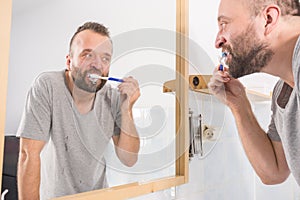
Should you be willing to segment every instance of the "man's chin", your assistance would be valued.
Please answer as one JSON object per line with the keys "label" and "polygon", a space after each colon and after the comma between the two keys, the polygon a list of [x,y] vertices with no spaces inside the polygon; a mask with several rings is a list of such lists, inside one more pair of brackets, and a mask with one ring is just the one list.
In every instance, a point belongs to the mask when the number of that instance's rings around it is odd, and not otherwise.
{"label": "man's chin", "polygon": [[86,92],[93,93],[95,93],[99,91],[103,88],[106,83],[106,81],[102,81],[98,84],[94,84],[90,82],[85,84],[86,85],[81,85],[77,84],[77,87]]}

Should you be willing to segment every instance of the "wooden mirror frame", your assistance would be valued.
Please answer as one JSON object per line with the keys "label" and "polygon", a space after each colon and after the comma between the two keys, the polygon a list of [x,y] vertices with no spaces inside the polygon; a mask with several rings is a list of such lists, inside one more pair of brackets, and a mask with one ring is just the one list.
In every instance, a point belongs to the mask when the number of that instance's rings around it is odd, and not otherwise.
{"label": "wooden mirror frame", "polygon": [[[177,50],[176,60],[176,109],[176,175],[172,176],[140,183],[138,182],[87,192],[55,198],[57,200],[66,200],[70,199],[75,200],[86,200],[107,199],[114,200],[130,198],[174,187],[188,182],[188,164],[189,160],[188,155],[189,145],[188,122],[188,60],[187,62],[188,54],[188,0],[176,0],[176,30],[178,34],[176,40],[176,52]],[[1,82],[0,87],[0,171],[2,172],[3,164],[4,138],[6,110],[6,103],[8,71],[9,62],[10,42],[11,19],[12,13],[12,0],[0,0],[0,23],[2,27],[0,34],[0,78]],[[2,183],[2,173],[0,175],[0,187]]]}

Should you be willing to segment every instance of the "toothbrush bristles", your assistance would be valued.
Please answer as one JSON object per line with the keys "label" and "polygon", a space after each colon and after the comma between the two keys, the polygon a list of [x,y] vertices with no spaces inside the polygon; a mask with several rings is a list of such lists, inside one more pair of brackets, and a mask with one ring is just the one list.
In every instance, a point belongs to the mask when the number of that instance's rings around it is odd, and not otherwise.
{"label": "toothbrush bristles", "polygon": [[94,79],[98,79],[102,77],[96,74],[88,74],[88,77]]}

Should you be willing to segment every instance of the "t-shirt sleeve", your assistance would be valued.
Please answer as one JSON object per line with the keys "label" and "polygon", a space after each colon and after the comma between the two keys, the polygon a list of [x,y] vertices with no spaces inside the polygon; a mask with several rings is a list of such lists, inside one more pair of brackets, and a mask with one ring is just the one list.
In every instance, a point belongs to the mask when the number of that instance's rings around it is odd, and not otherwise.
{"label": "t-shirt sleeve", "polygon": [[267,134],[269,138],[273,141],[281,141],[281,139],[276,128],[275,122],[274,120],[274,116],[276,112],[276,106],[277,92],[278,92],[277,90],[279,86],[279,82],[278,82],[275,87],[273,91],[272,99],[271,110],[272,114],[271,117],[271,121],[268,127],[268,129]]}
{"label": "t-shirt sleeve", "polygon": [[50,134],[51,117],[52,113],[50,96],[49,91],[50,90],[47,86],[49,83],[46,76],[40,75],[34,82],[29,91],[27,95],[25,106],[20,124],[17,132],[17,136],[32,139],[39,140],[48,141]]}
{"label": "t-shirt sleeve", "polygon": [[300,94],[300,80],[299,82],[300,78],[300,37],[299,35],[298,41],[294,50],[293,57],[292,65],[293,67],[294,81],[295,85],[294,89],[296,89],[298,94],[299,92]]}

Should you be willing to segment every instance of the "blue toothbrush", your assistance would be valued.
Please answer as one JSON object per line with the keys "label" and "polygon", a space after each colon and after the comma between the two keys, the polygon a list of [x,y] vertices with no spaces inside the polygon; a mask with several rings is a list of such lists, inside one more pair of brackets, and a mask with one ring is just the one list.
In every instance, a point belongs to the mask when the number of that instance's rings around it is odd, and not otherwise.
{"label": "blue toothbrush", "polygon": [[124,80],[119,78],[107,77],[103,77],[97,74],[88,74],[88,76],[93,83],[95,84],[99,78],[100,79],[119,82],[124,82]]}
{"label": "blue toothbrush", "polygon": [[228,54],[225,52],[223,52],[221,57],[219,61],[220,61],[219,70],[220,71],[224,71],[224,67],[227,57]]}
{"label": "blue toothbrush", "polygon": [[100,77],[100,79],[112,81],[120,82],[124,82],[124,80],[119,78],[107,77]]}

